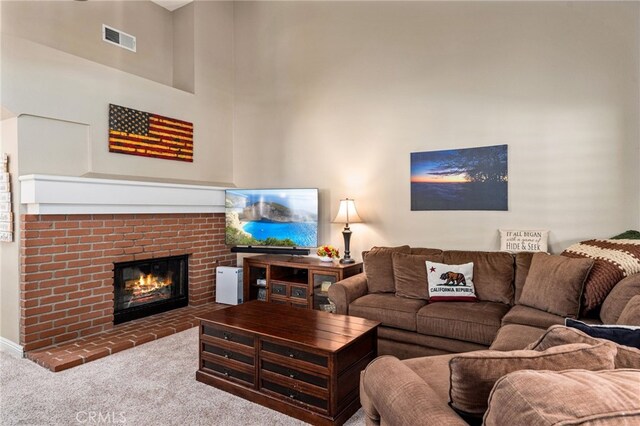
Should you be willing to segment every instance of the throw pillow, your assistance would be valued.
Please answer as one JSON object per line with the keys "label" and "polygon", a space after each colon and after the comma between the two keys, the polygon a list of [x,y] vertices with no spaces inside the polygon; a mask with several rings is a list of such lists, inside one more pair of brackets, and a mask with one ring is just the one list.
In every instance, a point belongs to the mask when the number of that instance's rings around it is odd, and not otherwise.
{"label": "throw pillow", "polygon": [[583,322],[567,318],[564,324],[568,327],[577,329],[593,337],[608,340],[619,344],[640,349],[640,327],[626,327],[619,325],[590,325]]}
{"label": "throw pillow", "polygon": [[395,252],[406,253],[410,253],[410,247],[407,245],[396,247],[373,247],[370,251],[363,253],[364,271],[367,279],[368,293],[395,293],[395,285],[393,271],[392,254]]}
{"label": "throw pillow", "polygon": [[624,278],[640,272],[640,240],[624,239],[626,240],[607,239],[603,240],[588,240],[571,246],[562,252],[562,256],[577,258],[594,258],[594,265],[585,283],[584,291],[582,299],[582,317],[587,316],[592,312],[596,312],[614,286]]}
{"label": "throw pillow", "polygon": [[580,298],[585,280],[593,264],[593,259],[574,259],[556,255],[548,255],[544,253],[535,253],[532,259],[530,268],[519,300],[520,304],[565,317],[577,317],[580,311]]}
{"label": "throw pillow", "polygon": [[446,250],[443,253],[443,263],[451,265],[459,265],[467,263],[473,263],[473,282],[478,300],[496,302],[507,304],[512,304],[514,295],[514,257],[511,253],[497,252]]}
{"label": "throw pillow", "polygon": [[629,300],[617,321],[617,324],[621,325],[640,326],[640,295],[636,295]]}
{"label": "throw pillow", "polygon": [[460,265],[450,265],[428,261],[425,261],[429,288],[429,302],[446,301],[466,301],[473,302],[477,301],[473,281],[473,263],[468,263]]}
{"label": "throw pillow", "polygon": [[[537,341],[529,345],[525,349],[540,351],[544,351],[552,347],[575,343],[584,343],[592,345],[596,345],[608,340],[595,338],[579,330],[560,325],[554,325],[549,328]],[[617,344],[615,344],[617,351],[615,361],[615,368],[627,368],[640,369],[640,350],[635,348]]]}
{"label": "throw pillow", "polygon": [[594,370],[614,369],[615,345],[604,341],[594,346],[587,344],[572,344],[554,347],[542,352],[527,350],[518,350],[506,352],[485,350],[458,355],[450,360],[450,406],[464,415],[481,417],[487,409],[490,392],[497,380],[509,373],[521,370],[546,370],[559,371],[574,368]]}
{"label": "throw pillow", "polygon": [[605,426],[640,424],[640,398],[638,398],[638,384],[640,380],[640,372],[625,370],[607,370],[595,372],[591,371],[571,370],[560,372],[526,370],[511,373],[499,379],[496,383],[489,398],[489,408],[484,419],[485,426],[512,425],[579,425],[587,424]]}
{"label": "throw pillow", "polygon": [[427,274],[425,266],[425,261],[442,262],[442,254],[426,255],[419,255],[399,253],[392,253],[393,270],[396,296],[405,297],[407,298],[429,300]]}
{"label": "throw pillow", "polygon": [[631,298],[640,294],[640,273],[626,277],[617,283],[607,296],[600,309],[600,318],[603,324],[615,324],[617,323],[622,312]]}

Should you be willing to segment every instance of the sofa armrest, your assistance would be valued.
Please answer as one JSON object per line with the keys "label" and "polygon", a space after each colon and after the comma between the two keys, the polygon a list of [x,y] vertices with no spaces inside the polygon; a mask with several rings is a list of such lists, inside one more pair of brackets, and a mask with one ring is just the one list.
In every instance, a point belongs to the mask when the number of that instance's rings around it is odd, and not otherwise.
{"label": "sofa armrest", "polygon": [[337,282],[330,286],[328,292],[329,298],[336,306],[336,313],[346,315],[348,314],[348,310],[349,304],[358,298],[367,294],[368,290],[366,275],[361,273]]}
{"label": "sofa armrest", "polygon": [[445,401],[441,400],[433,389],[411,369],[395,357],[389,356],[383,356],[377,358],[369,364],[362,374],[361,379],[361,390],[366,393],[369,405],[368,410],[376,413],[366,413],[368,417],[380,416],[381,424],[398,425],[411,425],[432,426],[445,424],[449,426],[467,425]]}

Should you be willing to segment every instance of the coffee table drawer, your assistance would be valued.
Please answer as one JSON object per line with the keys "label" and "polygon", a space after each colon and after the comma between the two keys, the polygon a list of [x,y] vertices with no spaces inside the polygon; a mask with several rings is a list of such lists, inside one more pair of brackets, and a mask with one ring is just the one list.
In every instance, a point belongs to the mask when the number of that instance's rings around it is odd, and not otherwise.
{"label": "coffee table drawer", "polygon": [[[303,364],[312,364],[311,367],[316,366],[323,367],[324,369],[328,368],[329,361],[327,355],[318,354],[279,344],[266,340],[262,340],[261,351],[267,360],[271,358],[275,363],[285,364],[291,362],[291,365]],[[301,364],[295,361],[301,361]]]}
{"label": "coffee table drawer", "polygon": [[241,352],[228,347],[224,347],[214,344],[203,341],[201,350],[203,354],[208,354],[215,358],[219,359],[220,361],[227,360],[231,360],[239,362],[251,366],[255,366],[254,360],[254,356],[251,354]]}
{"label": "coffee table drawer", "polygon": [[282,365],[267,361],[263,361],[261,367],[263,371],[267,371],[284,377],[316,386],[324,389],[328,389],[328,377],[319,375],[312,374],[287,366]]}
{"label": "coffee table drawer", "polygon": [[268,393],[274,393],[282,397],[286,400],[293,403],[307,406],[318,411],[326,413],[329,408],[329,403],[327,399],[311,395],[300,390],[295,389],[290,386],[285,386],[269,380],[261,379],[261,391]]}
{"label": "coffee table drawer", "polygon": [[203,337],[209,337],[209,341],[213,343],[217,341],[233,343],[249,347],[254,347],[254,337],[250,334],[244,334],[231,329],[215,325],[204,323],[201,330]]}
{"label": "coffee table drawer", "polygon": [[214,361],[203,357],[201,369],[199,370],[212,374],[225,378],[225,379],[238,382],[244,385],[253,386],[255,382],[254,374],[248,372],[233,368],[221,362]]}

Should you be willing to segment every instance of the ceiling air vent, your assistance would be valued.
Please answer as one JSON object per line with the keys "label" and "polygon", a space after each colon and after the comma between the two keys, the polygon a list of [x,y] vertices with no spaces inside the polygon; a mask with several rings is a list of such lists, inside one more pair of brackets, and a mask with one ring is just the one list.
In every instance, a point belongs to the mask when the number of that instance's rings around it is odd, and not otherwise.
{"label": "ceiling air vent", "polygon": [[136,39],[135,37],[116,29],[103,24],[102,29],[103,41],[113,44],[131,51],[136,52]]}

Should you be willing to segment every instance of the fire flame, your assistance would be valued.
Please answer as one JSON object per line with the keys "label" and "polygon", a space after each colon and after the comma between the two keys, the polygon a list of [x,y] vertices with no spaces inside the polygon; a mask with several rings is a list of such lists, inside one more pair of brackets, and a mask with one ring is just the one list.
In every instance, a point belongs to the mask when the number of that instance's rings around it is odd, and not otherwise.
{"label": "fire flame", "polygon": [[144,295],[158,291],[158,290],[171,285],[172,283],[171,277],[164,278],[157,277],[152,274],[146,274],[148,275],[141,274],[138,280],[133,280],[126,284],[128,288],[131,282],[131,288],[132,292],[135,297],[144,296]]}

